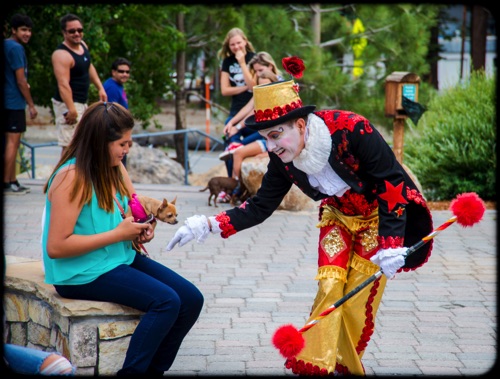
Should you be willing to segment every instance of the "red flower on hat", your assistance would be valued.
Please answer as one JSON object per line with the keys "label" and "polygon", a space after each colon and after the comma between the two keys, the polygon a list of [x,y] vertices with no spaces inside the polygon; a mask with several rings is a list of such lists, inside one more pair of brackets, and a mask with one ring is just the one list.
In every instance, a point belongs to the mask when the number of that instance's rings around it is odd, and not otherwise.
{"label": "red flower on hat", "polygon": [[298,79],[302,77],[305,66],[303,62],[299,57],[293,56],[291,57],[286,57],[282,59],[282,64],[285,71],[292,75],[294,77]]}

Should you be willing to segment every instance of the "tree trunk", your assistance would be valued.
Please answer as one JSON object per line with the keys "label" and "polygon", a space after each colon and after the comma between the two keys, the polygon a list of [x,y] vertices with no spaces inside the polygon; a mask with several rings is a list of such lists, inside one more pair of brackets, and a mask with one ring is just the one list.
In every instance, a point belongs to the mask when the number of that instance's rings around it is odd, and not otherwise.
{"label": "tree trunk", "polygon": [[439,55],[439,42],[438,38],[439,32],[439,28],[436,24],[431,30],[431,35],[429,43],[429,48],[428,52],[427,57],[428,62],[430,62],[430,71],[428,75],[425,75],[425,81],[432,85],[436,90],[439,89],[438,66],[438,62],[440,58]]}
{"label": "tree trunk", "polygon": [[320,11],[321,5],[319,4],[311,4],[310,7],[312,11],[313,15],[312,16],[312,22],[311,22],[313,38],[313,45],[316,46],[320,46],[321,40],[321,15]]}
{"label": "tree trunk", "polygon": [[[176,55],[176,69],[177,89],[175,93],[175,130],[186,130],[186,97],[184,85],[185,78],[186,54],[184,49],[178,51]],[[176,134],[174,137],[174,141],[176,153],[176,159],[179,163],[184,164],[185,155],[186,153],[184,149],[184,139],[188,137],[184,134]],[[184,18],[184,13],[181,12],[177,13],[176,25],[179,32],[185,35]]]}
{"label": "tree trunk", "polygon": [[472,70],[476,71],[485,69],[486,57],[487,24],[488,18],[487,10],[483,7],[478,5],[472,7],[471,39],[471,48]]}

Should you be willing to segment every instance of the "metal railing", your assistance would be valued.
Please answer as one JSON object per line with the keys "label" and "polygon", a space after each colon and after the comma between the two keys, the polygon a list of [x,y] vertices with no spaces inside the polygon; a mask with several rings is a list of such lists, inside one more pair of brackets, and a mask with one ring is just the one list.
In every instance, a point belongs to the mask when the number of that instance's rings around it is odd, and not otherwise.
{"label": "metal railing", "polygon": [[[169,135],[183,134],[185,135],[184,142],[184,149],[185,153],[184,160],[184,168],[185,172],[184,177],[184,184],[189,185],[188,177],[190,164],[189,155],[189,141],[188,136],[190,133],[198,136],[193,152],[198,152],[204,139],[206,144],[208,139],[214,143],[210,143],[210,152],[213,152],[219,145],[223,146],[224,144],[223,140],[212,136],[198,129],[185,129],[181,130],[164,131],[160,132],[146,133],[132,134],[132,140],[146,138]],[[30,149],[31,155],[31,177],[36,179],[36,161],[35,152],[37,148],[56,146],[58,145],[57,141],[53,141],[44,143],[30,143],[21,139],[21,144]],[[190,166],[192,167],[203,157],[200,156],[197,161]],[[24,171],[27,171],[27,167],[24,165]],[[20,163],[23,167],[23,162]]]}
{"label": "metal railing", "polygon": [[[36,162],[35,155],[35,151],[37,148],[53,146],[57,146],[58,145],[57,141],[53,141],[44,143],[38,143],[32,144],[22,139],[21,139],[20,143],[26,147],[30,149],[31,156],[30,160],[31,162],[31,177],[35,179],[35,166]],[[21,158],[20,164],[23,172],[28,170],[28,168],[24,163],[23,159]]]}

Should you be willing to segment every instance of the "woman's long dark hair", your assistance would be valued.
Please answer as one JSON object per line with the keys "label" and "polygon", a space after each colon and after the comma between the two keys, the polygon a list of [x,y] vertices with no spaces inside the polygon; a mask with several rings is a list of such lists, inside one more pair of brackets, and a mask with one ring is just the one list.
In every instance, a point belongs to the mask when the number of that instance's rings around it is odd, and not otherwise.
{"label": "woman's long dark hair", "polygon": [[[92,191],[95,191],[99,207],[109,212],[114,209],[113,189],[123,195],[130,196],[122,177],[120,165],[112,168],[108,144],[120,139],[126,131],[131,130],[134,125],[134,120],[129,111],[119,104],[111,102],[96,102],[88,107],[77,126],[72,139],[53,171],[50,177],[68,160],[75,157],[76,161],[75,166],[76,176],[69,200],[74,201],[77,195],[81,191],[82,195],[79,201],[79,206],[90,203],[92,196]],[[46,193],[48,186],[48,181],[44,187],[44,193]]]}

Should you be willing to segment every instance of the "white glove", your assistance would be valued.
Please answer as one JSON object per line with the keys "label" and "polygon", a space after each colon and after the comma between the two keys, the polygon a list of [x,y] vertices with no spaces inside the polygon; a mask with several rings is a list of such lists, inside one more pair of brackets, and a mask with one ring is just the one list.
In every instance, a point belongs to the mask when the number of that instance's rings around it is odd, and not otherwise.
{"label": "white glove", "polygon": [[406,253],[408,249],[406,246],[402,248],[384,249],[379,250],[370,260],[379,266],[388,279],[392,279],[396,273],[405,263]]}
{"label": "white glove", "polygon": [[183,224],[176,232],[174,236],[169,243],[166,248],[166,251],[170,251],[178,242],[180,247],[184,245],[190,241],[195,237],[191,230],[188,226],[184,225]]}
{"label": "white glove", "polygon": [[[166,247],[166,251],[170,251],[178,242],[180,247],[184,245],[196,237],[197,243],[204,243],[210,232],[215,233],[220,233],[221,231],[219,224],[215,219],[215,217],[211,217],[208,219],[203,215],[196,215],[185,219],[185,225],[179,228],[172,239]],[[209,219],[210,220],[211,230],[209,226]]]}
{"label": "white glove", "polygon": [[221,228],[219,227],[219,223],[220,222],[216,221],[215,216],[212,216],[208,218],[208,219],[211,226],[211,233],[216,234],[218,234],[222,232]]}

